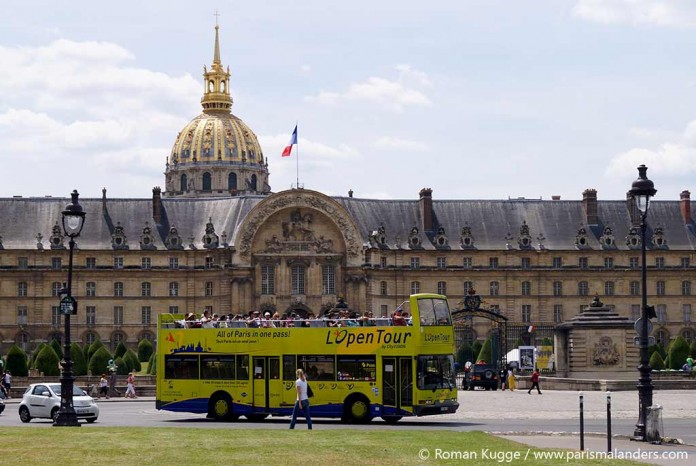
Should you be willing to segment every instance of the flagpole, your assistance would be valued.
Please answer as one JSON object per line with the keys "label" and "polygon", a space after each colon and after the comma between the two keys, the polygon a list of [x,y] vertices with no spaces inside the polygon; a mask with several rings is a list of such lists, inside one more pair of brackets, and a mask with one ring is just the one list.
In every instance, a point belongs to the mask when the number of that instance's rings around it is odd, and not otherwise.
{"label": "flagpole", "polygon": [[[296,135],[297,142],[297,146],[296,175],[296,186],[298,190],[300,188],[299,183],[299,137],[300,136]],[[296,120],[296,130],[298,126],[297,121]]]}

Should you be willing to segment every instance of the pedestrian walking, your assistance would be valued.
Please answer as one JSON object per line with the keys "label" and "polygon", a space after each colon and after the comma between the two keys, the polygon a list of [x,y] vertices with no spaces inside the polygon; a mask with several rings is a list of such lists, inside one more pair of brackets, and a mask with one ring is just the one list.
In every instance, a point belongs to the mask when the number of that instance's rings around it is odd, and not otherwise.
{"label": "pedestrian walking", "polygon": [[513,372],[512,368],[509,368],[507,374],[507,386],[510,391],[514,391],[516,388],[516,378]]}
{"label": "pedestrian walking", "polygon": [[101,399],[102,395],[107,399],[109,399],[108,392],[108,381],[106,377],[106,374],[102,374],[101,377],[99,384],[99,391],[98,398]]}
{"label": "pedestrian walking", "polygon": [[531,394],[531,390],[535,388],[535,386],[539,394],[543,394],[540,390],[539,383],[540,376],[539,371],[538,369],[535,369],[531,376],[531,380],[532,384],[529,390],[528,389],[528,394]]}
{"label": "pedestrian walking", "polygon": [[134,387],[134,377],[132,372],[130,372],[127,381],[127,389],[125,395],[126,398],[137,398]]}
{"label": "pedestrian walking", "polygon": [[7,399],[11,398],[10,393],[12,376],[10,371],[9,370],[5,372],[3,379],[5,389],[7,394]]}
{"label": "pedestrian walking", "polygon": [[296,383],[296,390],[297,394],[296,401],[294,406],[291,420],[290,429],[294,429],[298,413],[301,409],[307,421],[308,429],[312,431],[312,424],[310,412],[310,407],[308,393],[308,386],[303,369],[297,369],[296,374],[297,378]]}
{"label": "pedestrian walking", "polygon": [[505,366],[503,366],[500,371],[499,373],[499,377],[502,391],[505,391],[507,383],[507,370]]}

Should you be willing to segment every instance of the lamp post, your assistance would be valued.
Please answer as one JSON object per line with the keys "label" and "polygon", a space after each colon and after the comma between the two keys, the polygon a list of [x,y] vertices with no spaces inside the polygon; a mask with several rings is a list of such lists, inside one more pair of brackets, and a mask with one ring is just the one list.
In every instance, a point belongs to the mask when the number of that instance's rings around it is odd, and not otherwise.
{"label": "lamp post", "polygon": [[60,305],[60,312],[65,316],[65,335],[64,358],[62,362],[61,389],[61,406],[53,425],[58,426],[79,426],[76,413],[73,404],[73,394],[74,380],[72,370],[70,327],[70,319],[72,314],[76,314],[78,304],[72,296],[71,288],[72,284],[73,256],[75,244],[74,239],[79,236],[84,225],[85,213],[78,201],[79,193],[75,190],[71,193],[72,201],[62,213],[62,223],[65,234],[70,238],[69,247],[68,281]]}
{"label": "lamp post", "polygon": [[639,396],[639,418],[634,433],[634,440],[646,441],[646,428],[647,408],[652,405],[653,397],[653,386],[651,380],[651,368],[649,364],[648,345],[648,329],[649,319],[652,315],[647,304],[646,243],[646,221],[650,200],[657,192],[652,181],[646,177],[647,168],[644,164],[638,167],[639,176],[637,180],[633,182],[630,192],[640,213],[642,268],[642,293],[641,320],[639,335],[640,363],[638,367],[640,375],[637,387]]}

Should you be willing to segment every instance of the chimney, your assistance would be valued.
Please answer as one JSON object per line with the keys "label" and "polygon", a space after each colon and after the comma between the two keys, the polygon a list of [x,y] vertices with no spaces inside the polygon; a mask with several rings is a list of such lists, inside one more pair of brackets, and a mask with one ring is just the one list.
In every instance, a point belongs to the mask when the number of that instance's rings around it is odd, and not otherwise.
{"label": "chimney", "polygon": [[690,198],[690,192],[687,190],[685,190],[680,193],[680,209],[683,220],[686,225],[691,224],[692,220],[691,221]]}
{"label": "chimney", "polygon": [[552,199],[553,201],[557,201],[561,200],[561,196],[559,195],[552,195]]}
{"label": "chimney", "polygon": [[152,206],[153,218],[155,224],[161,224],[162,214],[161,189],[160,187],[154,187],[152,191],[153,193],[153,202]]}
{"label": "chimney", "polygon": [[432,188],[424,188],[419,191],[420,198],[419,205],[420,209],[421,225],[421,230],[424,232],[433,232],[432,211]]}
{"label": "chimney", "polygon": [[102,190],[102,213],[106,213],[107,212],[106,201],[106,195],[107,189],[104,187]]}
{"label": "chimney", "polygon": [[353,193],[354,193],[352,189],[351,188],[348,192],[349,198],[352,198],[353,197]]}
{"label": "chimney", "polygon": [[586,225],[597,225],[599,222],[597,211],[597,191],[594,189],[586,189],[583,193],[583,205],[586,217]]}

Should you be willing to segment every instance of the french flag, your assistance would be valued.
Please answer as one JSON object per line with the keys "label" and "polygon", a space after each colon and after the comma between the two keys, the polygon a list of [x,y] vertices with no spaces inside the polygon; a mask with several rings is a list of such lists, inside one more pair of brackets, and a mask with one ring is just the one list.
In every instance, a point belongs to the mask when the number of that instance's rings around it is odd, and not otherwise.
{"label": "french flag", "polygon": [[528,328],[528,333],[532,333],[534,330],[534,326],[532,325],[531,324]]}
{"label": "french flag", "polygon": [[288,144],[284,149],[282,153],[282,157],[287,157],[291,155],[291,152],[293,145],[297,144],[297,124],[293,132],[290,140]]}

